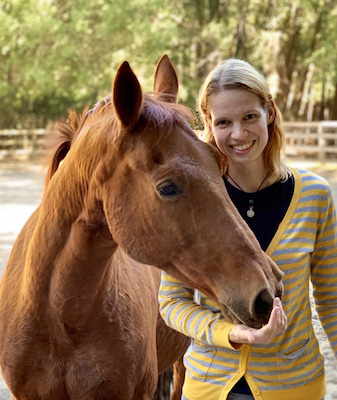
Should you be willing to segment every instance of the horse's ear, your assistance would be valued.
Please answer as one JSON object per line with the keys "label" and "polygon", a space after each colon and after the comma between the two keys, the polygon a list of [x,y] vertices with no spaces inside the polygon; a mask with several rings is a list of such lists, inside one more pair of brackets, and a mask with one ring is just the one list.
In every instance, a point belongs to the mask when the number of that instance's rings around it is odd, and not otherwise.
{"label": "horse's ear", "polygon": [[46,177],[45,182],[45,186],[47,186],[53,175],[54,175],[58,168],[60,164],[64,159],[69,151],[71,146],[71,142],[70,141],[66,141],[62,143],[61,144],[55,152],[49,167]]}
{"label": "horse's ear", "polygon": [[167,55],[163,55],[159,61],[157,65],[154,80],[154,92],[158,94],[164,94],[163,98],[167,101],[176,102],[177,98],[178,90],[178,80],[177,75],[174,68],[171,63],[169,58]]}
{"label": "horse's ear", "polygon": [[131,128],[135,126],[138,122],[142,105],[143,96],[141,87],[137,78],[133,72],[128,62],[124,61],[118,69],[113,86],[113,101],[117,115],[123,125]]}

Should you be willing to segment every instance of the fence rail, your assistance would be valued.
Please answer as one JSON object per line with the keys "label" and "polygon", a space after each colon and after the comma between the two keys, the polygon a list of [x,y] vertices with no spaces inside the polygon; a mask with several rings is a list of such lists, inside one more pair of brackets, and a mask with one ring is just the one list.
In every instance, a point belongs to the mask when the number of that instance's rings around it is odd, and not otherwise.
{"label": "fence rail", "polygon": [[[329,157],[333,157],[337,158],[337,121],[320,121],[316,122],[284,122],[283,125],[286,139],[285,154],[288,156],[315,156],[321,159]],[[45,136],[51,131],[44,129],[34,129],[14,130],[9,129],[5,130],[0,130],[0,151],[10,154],[21,152],[28,156],[39,152],[43,152],[45,148]]]}

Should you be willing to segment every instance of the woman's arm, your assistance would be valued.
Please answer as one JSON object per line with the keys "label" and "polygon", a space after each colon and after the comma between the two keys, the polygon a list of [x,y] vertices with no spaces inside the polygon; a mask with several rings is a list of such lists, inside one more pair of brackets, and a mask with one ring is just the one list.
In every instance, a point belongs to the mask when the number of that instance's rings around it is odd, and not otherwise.
{"label": "woman's arm", "polygon": [[323,327],[328,337],[336,358],[337,358],[337,223],[336,212],[334,203],[330,188],[328,188],[324,201],[321,205],[321,215],[318,221],[317,233],[315,247],[311,257],[311,279],[313,286],[315,303],[318,314]]}
{"label": "woman's arm", "polygon": [[224,320],[220,312],[214,312],[208,308],[197,304],[194,300],[194,290],[186,286],[165,272],[163,272],[159,292],[159,297],[160,313],[167,325],[175,330],[200,342],[206,345],[224,347],[234,349],[228,338],[228,334],[234,325]]}
{"label": "woman's arm", "polygon": [[280,299],[275,299],[274,306],[270,319],[267,325],[260,329],[255,329],[242,325],[235,325],[229,322],[225,321],[220,312],[214,312],[208,308],[197,304],[194,300],[194,290],[187,287],[177,280],[163,271],[159,295],[160,313],[168,326],[198,341],[210,346],[216,346],[237,349],[244,343],[270,343],[276,335],[285,331],[287,326],[287,321]]}

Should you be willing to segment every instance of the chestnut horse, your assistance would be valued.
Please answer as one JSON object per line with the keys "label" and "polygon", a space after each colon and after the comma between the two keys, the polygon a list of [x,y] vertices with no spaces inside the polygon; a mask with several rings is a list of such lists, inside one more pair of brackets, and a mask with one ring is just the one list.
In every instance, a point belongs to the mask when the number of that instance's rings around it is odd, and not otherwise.
{"label": "chestnut horse", "polygon": [[[159,374],[183,355],[189,339],[165,327],[158,315],[157,292],[160,279],[160,269],[217,300],[225,318],[257,327],[267,322],[274,296],[280,296],[282,273],[261,249],[256,239],[239,215],[226,193],[219,167],[219,155],[213,147],[199,140],[186,121],[186,110],[175,103],[178,87],[177,77],[168,57],[164,56],[158,64],[155,76],[154,95],[143,93],[138,80],[126,61],[121,65],[115,77],[112,97],[101,103],[80,122],[67,156],[67,145],[61,145],[55,154],[41,204],[24,226],[15,243],[0,285],[0,366],[4,378],[15,400],[90,400],[97,399],[140,400],[153,398]],[[57,168],[62,157],[64,162]]]}

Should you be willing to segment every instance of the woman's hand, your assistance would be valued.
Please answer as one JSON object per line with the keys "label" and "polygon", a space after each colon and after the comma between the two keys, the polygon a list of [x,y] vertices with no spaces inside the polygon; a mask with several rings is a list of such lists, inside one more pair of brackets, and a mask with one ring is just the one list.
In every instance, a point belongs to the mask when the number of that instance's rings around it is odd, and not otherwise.
{"label": "woman's hand", "polygon": [[286,315],[282,307],[281,299],[275,298],[273,303],[273,307],[268,323],[260,329],[255,329],[241,324],[235,325],[233,329],[229,332],[229,339],[235,348],[241,347],[236,345],[237,344],[249,343],[250,344],[267,344],[271,342],[277,335],[286,331],[287,327],[287,320]]}

